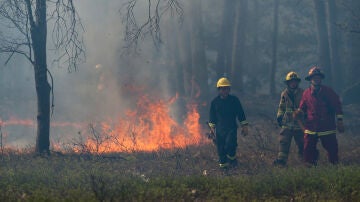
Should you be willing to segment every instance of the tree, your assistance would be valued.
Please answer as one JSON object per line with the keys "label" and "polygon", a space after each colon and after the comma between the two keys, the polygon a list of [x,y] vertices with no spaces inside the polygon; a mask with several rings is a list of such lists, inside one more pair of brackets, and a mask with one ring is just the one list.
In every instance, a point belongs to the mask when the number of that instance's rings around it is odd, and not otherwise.
{"label": "tree", "polygon": [[225,0],[224,3],[223,11],[222,16],[221,28],[218,40],[217,51],[216,72],[218,77],[222,77],[224,73],[229,74],[231,73],[231,66],[232,58],[231,60],[232,52],[232,45],[234,30],[233,26],[235,22],[236,15],[235,11],[237,3],[236,1],[230,0]]}
{"label": "tree", "polygon": [[349,50],[349,54],[347,56],[346,60],[349,61],[349,67],[346,76],[346,85],[352,86],[353,84],[358,82],[359,80],[360,68],[359,69],[360,63],[360,59],[359,55],[360,47],[360,12],[360,2],[356,0],[349,0],[347,4],[343,4],[349,16],[348,17],[349,19],[345,26],[345,29],[347,37],[347,45]]}
{"label": "tree", "polygon": [[343,88],[343,79],[342,70],[340,66],[339,47],[339,35],[337,27],[337,8],[336,1],[334,0],[329,0],[328,3],[329,24],[329,34],[330,45],[331,63],[331,67],[334,80],[335,90],[339,90]]}
{"label": "tree", "polygon": [[253,3],[253,7],[252,10],[249,10],[249,14],[248,19],[249,17],[249,22],[247,27],[248,33],[250,40],[250,45],[248,53],[243,56],[246,58],[246,62],[244,66],[252,67],[247,69],[247,74],[249,79],[245,88],[251,91],[256,93],[257,89],[260,85],[257,73],[259,70],[260,63],[259,58],[258,59],[260,53],[259,42],[259,17],[260,15],[259,10],[260,12],[259,5],[259,0],[254,0],[249,3]]}
{"label": "tree", "polygon": [[238,1],[235,18],[235,27],[233,37],[232,52],[231,61],[231,72],[232,78],[238,78],[233,80],[234,85],[234,89],[236,89],[240,91],[243,91],[244,87],[243,79],[244,65],[244,60],[246,35],[247,25],[248,11],[247,13],[248,8],[248,4],[247,0],[240,0],[242,1]]}
{"label": "tree", "polygon": [[[190,38],[191,42],[192,66],[192,73],[191,82],[193,91],[191,94],[191,98],[196,100],[200,103],[205,102],[208,96],[208,86],[207,84],[208,80],[206,59],[203,33],[202,10],[201,0],[193,0],[193,6],[191,7],[192,19],[190,24],[191,30]],[[205,107],[201,106],[200,111],[201,116],[205,114]],[[198,90],[195,89],[198,88]]]}
{"label": "tree", "polygon": [[275,76],[277,61],[277,55],[278,37],[278,27],[279,5],[279,1],[277,0],[275,0],[274,9],[274,24],[272,38],[272,61],[270,73],[270,95],[275,95],[276,88],[275,85]]}
{"label": "tree", "polygon": [[50,108],[54,108],[50,101],[50,95],[53,85],[49,85],[48,74],[52,77],[47,65],[47,35],[49,22],[53,23],[52,36],[52,41],[55,49],[59,55],[54,61],[61,63],[62,62],[67,63],[69,71],[76,70],[78,64],[84,56],[83,42],[79,34],[78,28],[80,20],[77,14],[72,0],[58,0],[54,1],[40,0],[3,0],[0,5],[0,17],[7,29],[1,33],[0,39],[2,42],[0,45],[0,53],[4,53],[8,55],[6,63],[16,54],[22,55],[27,58],[34,68],[35,81],[37,101],[37,137],[36,141],[35,152],[50,154]]}
{"label": "tree", "polygon": [[326,74],[327,78],[325,82],[328,84],[332,84],[332,73],[330,57],[330,51],[329,38],[327,24],[327,19],[324,1],[322,0],[313,0],[315,7],[315,12],[317,29],[318,49],[319,59],[319,64],[324,70]]}
{"label": "tree", "polygon": [[[184,84],[182,87],[176,86],[180,93],[183,93],[191,99],[203,101],[207,98],[208,93],[205,48],[203,42],[203,38],[201,4],[201,0],[180,4],[180,1],[174,0],[158,0],[154,1],[148,0],[145,6],[137,0],[128,0],[121,9],[122,20],[125,25],[125,49],[127,53],[138,53],[140,40],[150,36],[156,48],[164,44],[161,29],[161,23],[167,11],[172,14],[170,17],[178,17],[180,24],[183,23],[184,6],[189,9],[188,16],[190,20],[186,21],[186,26],[181,26],[185,31],[179,30],[173,35],[178,37],[172,37],[173,42],[178,49],[178,56],[174,56],[174,60],[180,63],[179,70],[175,71],[179,74],[182,81],[175,82],[175,84]],[[141,15],[137,15],[137,11],[145,11],[145,18]],[[174,22],[172,19],[167,22]],[[142,18],[146,20],[141,21]],[[144,12],[138,12],[143,14]]]}
{"label": "tree", "polygon": [[[128,53],[138,51],[139,40],[149,36],[151,37],[156,47],[162,42],[160,25],[162,17],[166,12],[175,13],[179,18],[179,22],[181,22],[183,17],[183,10],[181,5],[178,0],[156,0],[154,1],[150,0],[146,3],[145,7],[141,7],[141,3],[137,0],[127,0],[120,9],[123,23],[125,24],[125,34],[124,38],[125,44],[125,49]],[[145,14],[145,20],[139,22],[138,16],[135,14],[138,7],[145,12],[140,12]]]}
{"label": "tree", "polygon": [[[128,56],[132,54],[138,55],[141,51],[142,39],[151,38],[152,42],[156,49],[153,53],[155,55],[159,53],[164,44],[163,42],[164,38],[161,25],[172,28],[177,30],[176,21],[180,24],[183,22],[183,8],[178,0],[156,0],[154,1],[150,0],[146,1],[132,0],[126,0],[120,9],[120,15],[125,28],[124,31],[124,44],[122,54]],[[172,36],[172,40],[165,49],[173,51],[179,51],[179,55],[172,55],[167,51],[167,58],[173,57],[173,60],[169,63],[170,68],[168,69],[170,80],[175,82],[168,82],[174,84],[168,88],[178,90],[181,97],[185,92],[186,86],[178,87],[184,83],[180,81],[179,78],[174,76],[179,72],[176,70],[177,64],[174,64],[174,61],[180,62],[184,60],[181,58],[182,51],[175,48],[178,44],[177,40],[180,40],[181,34],[172,30],[171,32]],[[165,17],[165,21],[169,15],[170,13],[170,18],[163,23]],[[181,77],[185,77],[186,75],[181,74]],[[182,64],[187,67],[189,65]],[[164,35],[168,34],[166,31]],[[175,35],[180,37],[174,37]]]}

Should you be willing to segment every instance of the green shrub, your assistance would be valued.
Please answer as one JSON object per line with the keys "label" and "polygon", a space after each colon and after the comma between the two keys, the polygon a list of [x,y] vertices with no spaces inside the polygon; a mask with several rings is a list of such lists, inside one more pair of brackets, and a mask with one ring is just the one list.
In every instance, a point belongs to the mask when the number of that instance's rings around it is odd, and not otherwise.
{"label": "green shrub", "polygon": [[[287,168],[274,168],[270,165],[262,162],[253,162],[241,163],[238,168],[227,171],[218,170],[214,161],[202,151],[190,149],[180,155],[176,153],[182,164],[182,169],[178,168],[171,152],[163,153],[161,158],[148,158],[145,153],[138,156],[134,154],[116,154],[120,155],[134,155],[134,158],[108,158],[104,156],[89,156],[85,158],[80,155],[73,155],[53,156],[45,158],[28,155],[13,156],[2,160],[0,164],[0,201],[288,201],[292,200],[305,201],[360,201],[360,168],[358,164],[350,165],[323,165],[311,168],[307,168],[300,165]],[[197,153],[198,157],[192,157],[196,160],[189,161],[183,160],[191,158],[192,152]],[[251,164],[262,165],[254,169],[250,168]],[[208,158],[202,160],[202,155]]]}

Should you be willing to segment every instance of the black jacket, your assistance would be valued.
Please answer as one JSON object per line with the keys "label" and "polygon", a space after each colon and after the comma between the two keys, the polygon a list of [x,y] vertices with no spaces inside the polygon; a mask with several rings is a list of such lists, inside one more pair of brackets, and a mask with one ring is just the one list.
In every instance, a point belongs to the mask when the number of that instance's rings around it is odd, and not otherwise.
{"label": "black jacket", "polygon": [[215,124],[216,128],[221,129],[230,129],[237,128],[237,124],[236,120],[237,118],[241,125],[247,124],[245,114],[239,99],[236,96],[232,95],[228,95],[227,98],[223,99],[219,96],[216,97],[212,100],[210,108],[210,123]]}

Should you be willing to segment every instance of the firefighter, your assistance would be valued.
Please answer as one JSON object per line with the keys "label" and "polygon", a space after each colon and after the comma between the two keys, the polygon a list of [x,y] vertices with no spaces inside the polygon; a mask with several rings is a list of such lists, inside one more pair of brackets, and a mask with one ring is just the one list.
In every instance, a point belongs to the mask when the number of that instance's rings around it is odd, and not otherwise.
{"label": "firefighter", "polygon": [[238,120],[241,126],[241,134],[245,137],[248,133],[248,123],[246,119],[245,114],[240,101],[235,95],[230,94],[230,90],[231,86],[230,81],[226,77],[222,77],[217,81],[218,96],[214,98],[211,102],[210,111],[210,119],[209,124],[212,129],[216,134],[216,143],[217,151],[219,159],[219,164],[220,168],[236,167],[237,165],[236,153],[237,147],[237,131],[238,127],[237,120]]}
{"label": "firefighter", "polygon": [[343,117],[342,107],[339,96],[331,88],[326,86],[321,83],[325,76],[321,69],[317,66],[313,66],[309,71],[308,76],[304,79],[310,82],[310,87],[304,91],[298,110],[294,112],[294,117],[298,119],[305,116],[304,125],[304,160],[307,165],[311,166],[317,164],[319,153],[317,149],[317,143],[320,138],[322,145],[327,152],[329,162],[336,165],[339,161],[338,152],[338,142],[336,136],[336,128],[340,134],[344,132]]}
{"label": "firefighter", "polygon": [[296,72],[290,71],[286,76],[284,82],[288,86],[282,91],[281,95],[277,113],[277,120],[278,124],[281,129],[279,139],[279,149],[277,157],[274,161],[274,165],[279,166],[286,166],[288,158],[289,151],[291,143],[293,136],[298,149],[298,157],[302,159],[303,153],[303,148],[304,144],[303,133],[297,121],[293,119],[293,113],[299,106],[303,91],[303,89],[299,88],[299,84],[301,80]]}

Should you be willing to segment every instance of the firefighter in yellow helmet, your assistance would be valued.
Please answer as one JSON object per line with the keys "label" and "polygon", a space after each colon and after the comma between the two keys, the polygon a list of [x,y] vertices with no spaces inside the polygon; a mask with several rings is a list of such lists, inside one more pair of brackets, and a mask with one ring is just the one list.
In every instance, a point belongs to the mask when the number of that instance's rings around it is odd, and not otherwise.
{"label": "firefighter in yellow helmet", "polygon": [[296,120],[294,120],[292,114],[299,106],[300,101],[303,93],[303,89],[299,88],[299,84],[301,80],[296,72],[290,71],[286,76],[284,82],[288,86],[282,91],[281,95],[277,113],[277,120],[278,124],[281,128],[279,139],[279,146],[277,158],[274,161],[274,165],[279,166],[286,166],[288,158],[290,148],[293,137],[298,148],[298,157],[302,159],[304,142],[303,137],[303,133],[301,128]]}
{"label": "firefighter in yellow helmet", "polygon": [[209,125],[216,134],[216,142],[217,151],[219,159],[219,164],[220,168],[227,168],[230,166],[234,167],[237,166],[236,152],[237,148],[237,130],[238,126],[237,121],[238,120],[242,128],[241,133],[245,137],[248,133],[248,123],[246,120],[245,114],[240,101],[235,95],[231,95],[230,92],[231,85],[229,80],[225,77],[223,77],[218,80],[217,84],[218,94],[211,102],[210,109],[210,118]]}

